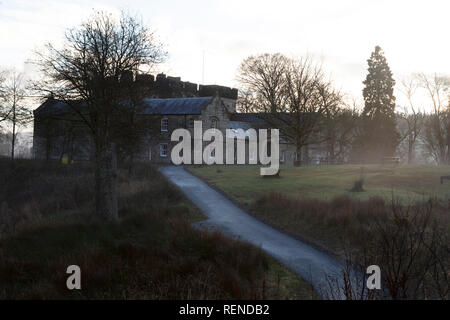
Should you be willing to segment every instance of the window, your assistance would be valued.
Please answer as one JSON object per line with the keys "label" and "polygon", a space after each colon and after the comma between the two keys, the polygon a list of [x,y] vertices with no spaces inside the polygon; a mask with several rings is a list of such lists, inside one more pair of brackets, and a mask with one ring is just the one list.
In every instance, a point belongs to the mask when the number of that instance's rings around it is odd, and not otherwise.
{"label": "window", "polygon": [[218,127],[218,120],[215,118],[214,117],[211,121],[211,128],[213,129],[217,129]]}
{"label": "window", "polygon": [[168,118],[162,118],[161,121],[161,132],[167,132],[168,130]]}
{"label": "window", "polygon": [[151,162],[152,158],[152,150],[150,146],[149,145],[148,150],[149,159]]}
{"label": "window", "polygon": [[194,118],[193,120],[192,118],[188,120],[188,128],[194,128]]}
{"label": "window", "polygon": [[282,151],[280,157],[280,162],[283,163],[285,162],[285,151]]}
{"label": "window", "polygon": [[214,158],[215,156],[215,149],[212,149],[211,153],[210,154],[210,158]]}
{"label": "window", "polygon": [[168,144],[166,143],[161,143],[160,146],[160,157],[167,157],[168,153]]}

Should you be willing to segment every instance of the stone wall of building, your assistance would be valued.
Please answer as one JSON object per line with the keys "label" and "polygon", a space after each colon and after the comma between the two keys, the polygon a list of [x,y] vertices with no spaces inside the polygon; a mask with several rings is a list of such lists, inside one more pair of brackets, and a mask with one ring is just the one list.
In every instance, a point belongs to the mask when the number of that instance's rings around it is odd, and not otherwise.
{"label": "stone wall of building", "polygon": [[[211,128],[212,122],[214,119],[219,129],[225,137],[226,130],[228,126],[229,118],[229,112],[221,98],[215,97],[209,105],[207,105],[200,115],[193,115],[189,114],[183,115],[154,115],[148,116],[149,127],[154,128],[149,134],[143,145],[142,149],[139,153],[139,158],[143,160],[147,159],[157,163],[171,163],[170,156],[172,149],[178,142],[171,142],[171,136],[173,130],[180,128],[186,128],[190,133],[193,140],[194,134],[193,121],[202,121],[202,128],[203,132]],[[168,131],[161,131],[161,123],[163,119],[167,119],[168,123]],[[161,156],[161,144],[167,144],[167,156]],[[209,142],[204,142],[203,146],[209,145]]]}
{"label": "stone wall of building", "polygon": [[[75,160],[92,160],[92,142],[87,138],[82,137],[83,130],[75,129],[71,122],[58,119],[52,119],[52,115],[35,113],[33,141],[33,157],[39,159],[58,159],[66,155]],[[161,73],[155,76],[148,74],[135,74],[128,72],[121,75],[120,81],[124,83],[134,83],[140,87],[144,97],[153,98],[207,97],[219,95],[222,99],[221,105],[229,112],[235,112],[238,89],[215,85],[199,85],[191,82],[181,81],[181,77],[171,77]],[[168,115],[170,131],[163,134],[160,130],[161,115],[153,115],[144,120],[149,123],[149,132],[145,132],[143,141],[137,157],[143,160],[148,159],[154,162],[169,162],[169,157],[160,157],[159,144],[168,142],[171,149],[170,134],[174,128],[188,128],[190,120],[197,120],[208,121],[214,111],[209,110],[204,115]],[[220,110],[217,117],[221,126],[225,125],[224,118],[225,111]],[[71,119],[77,117],[69,113],[62,115]],[[72,141],[73,147],[66,147]],[[90,136],[87,131],[86,136]]]}
{"label": "stone wall of building", "polygon": [[88,128],[74,114],[67,113],[56,118],[46,115],[35,115],[34,120],[33,142],[32,155],[34,159],[51,160],[59,160],[64,157],[79,161],[87,161],[92,159],[93,155],[92,150],[93,145],[89,133]]}
{"label": "stone wall of building", "polygon": [[[171,149],[179,142],[171,142],[171,135],[174,129],[184,128],[190,131],[193,140],[194,134],[193,121],[202,121],[203,131],[211,128],[214,120],[217,129],[222,132],[224,139],[224,163],[226,154],[226,131],[229,127],[230,116],[236,112],[237,89],[220,86],[204,86],[182,81],[180,78],[168,77],[162,74],[156,76],[139,74],[140,75],[126,74],[122,76],[121,81],[134,81],[146,92],[145,96],[157,98],[182,97],[214,96],[211,102],[202,110],[201,114],[161,115],[139,115],[140,125],[143,129],[137,152],[134,156],[134,160],[149,161],[156,163],[171,163]],[[93,145],[87,128],[81,121],[71,121],[77,119],[76,115],[64,115],[69,120],[54,119],[35,114],[33,146],[34,157],[40,159],[59,159],[67,157],[76,161],[93,160]],[[280,143],[280,159],[283,155],[282,164],[293,165],[295,158],[295,145]],[[168,131],[161,131],[161,121],[167,118],[168,126]],[[161,151],[164,145],[168,147],[164,156]],[[203,147],[207,146],[211,142],[203,142]],[[249,160],[246,147],[246,164]],[[192,152],[192,162],[194,157]]]}

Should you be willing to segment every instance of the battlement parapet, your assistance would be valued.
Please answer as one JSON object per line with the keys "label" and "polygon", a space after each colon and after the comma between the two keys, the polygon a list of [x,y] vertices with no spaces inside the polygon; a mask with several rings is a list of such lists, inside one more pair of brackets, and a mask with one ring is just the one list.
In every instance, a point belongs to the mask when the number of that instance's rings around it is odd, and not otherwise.
{"label": "battlement parapet", "polygon": [[203,97],[212,96],[219,94],[221,97],[230,99],[237,100],[238,93],[238,89],[217,85],[200,85],[186,81],[182,81],[180,77],[167,76],[163,73],[157,74],[156,76],[149,74],[144,74],[138,73],[134,75],[130,72],[128,72],[121,75],[121,81],[135,81],[135,83],[142,87],[148,97],[163,98],[186,97]]}

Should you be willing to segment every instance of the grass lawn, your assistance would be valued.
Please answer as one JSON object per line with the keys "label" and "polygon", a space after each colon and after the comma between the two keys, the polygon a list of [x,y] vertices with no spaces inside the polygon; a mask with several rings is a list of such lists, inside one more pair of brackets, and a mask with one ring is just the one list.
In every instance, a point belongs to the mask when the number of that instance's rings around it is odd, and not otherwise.
{"label": "grass lawn", "polygon": [[[374,196],[379,196],[389,200],[394,196],[406,201],[427,198],[431,196],[435,196],[442,200],[447,200],[450,196],[450,181],[445,181],[443,185],[440,184],[440,175],[450,175],[450,167],[444,166],[410,166],[402,165],[396,166],[364,165],[313,166],[303,167],[281,166],[280,178],[264,178],[259,175],[259,166],[239,165],[230,166],[224,165],[216,165],[214,166],[188,167],[188,170],[224,191],[244,205],[251,205],[252,201],[270,192],[278,192],[294,198],[311,198],[329,200],[342,195],[346,195],[356,199],[366,200]],[[364,178],[364,192],[351,192],[354,181],[360,178]]]}

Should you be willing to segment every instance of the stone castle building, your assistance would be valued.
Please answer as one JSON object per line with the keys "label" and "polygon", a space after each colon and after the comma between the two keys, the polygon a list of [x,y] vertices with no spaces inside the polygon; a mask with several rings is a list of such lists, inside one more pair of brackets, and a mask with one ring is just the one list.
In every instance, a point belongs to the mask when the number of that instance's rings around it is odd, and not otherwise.
{"label": "stone castle building", "polygon": [[[238,94],[238,89],[215,85],[199,85],[183,81],[179,78],[168,77],[163,74],[157,74],[156,79],[151,75],[129,75],[128,81],[135,81],[144,91],[143,107],[138,116],[144,122],[144,127],[149,129],[143,136],[135,156],[136,160],[158,163],[171,163],[171,149],[179,142],[171,142],[171,134],[175,129],[184,128],[190,131],[193,138],[194,121],[201,121],[203,130],[214,128],[221,131],[225,140],[227,128],[234,130],[241,129],[246,130],[250,128],[258,129],[268,127],[262,118],[256,114],[242,113],[235,112]],[[69,106],[59,100],[49,99],[34,111],[33,157],[37,159],[52,159],[56,160],[67,159],[75,161],[88,161],[93,159],[93,145],[88,130],[82,121],[70,121],[66,120],[72,111]],[[286,164],[293,164],[295,157],[295,146],[280,138],[280,162]]]}

